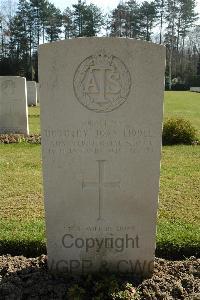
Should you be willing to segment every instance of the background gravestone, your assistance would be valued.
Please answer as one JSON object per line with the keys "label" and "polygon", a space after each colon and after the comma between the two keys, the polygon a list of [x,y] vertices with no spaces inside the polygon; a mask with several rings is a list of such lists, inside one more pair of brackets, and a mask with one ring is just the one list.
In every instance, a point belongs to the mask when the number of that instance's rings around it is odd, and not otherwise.
{"label": "background gravestone", "polygon": [[200,92],[200,87],[190,87],[190,91],[195,92]]}
{"label": "background gravestone", "polygon": [[147,276],[152,272],[155,248],[156,219],[159,185],[160,160],[162,127],[164,75],[165,63],[165,50],[163,46],[131,39],[85,38],[64,41],[42,45],[39,52],[39,64],[42,102],[41,109],[44,183],[49,267],[54,270],[78,273],[105,270],[117,272],[134,273]]}
{"label": "background gravestone", "polygon": [[10,133],[29,134],[28,117],[27,97],[26,88],[26,79],[21,77],[13,76],[0,76],[0,133]]}
{"label": "background gravestone", "polygon": [[27,81],[27,92],[28,106],[36,106],[37,104],[37,86],[35,81]]}
{"label": "background gravestone", "polygon": [[40,101],[40,84],[38,83],[36,83],[37,89],[37,103],[41,102]]}

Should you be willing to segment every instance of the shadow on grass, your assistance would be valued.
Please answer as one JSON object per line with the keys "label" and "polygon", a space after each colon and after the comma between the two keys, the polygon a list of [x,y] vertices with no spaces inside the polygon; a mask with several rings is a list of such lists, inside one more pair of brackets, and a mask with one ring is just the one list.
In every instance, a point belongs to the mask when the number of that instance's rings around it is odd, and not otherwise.
{"label": "shadow on grass", "polygon": [[46,244],[41,242],[42,241],[0,241],[0,255],[4,255],[9,254],[13,256],[17,256],[22,255],[26,257],[36,257],[41,255],[42,254],[46,254]]}
{"label": "shadow on grass", "polygon": [[28,117],[31,118],[40,118],[40,115],[38,114],[34,114],[36,115],[29,114]]}
{"label": "shadow on grass", "polygon": [[159,243],[158,241],[156,249],[156,257],[165,258],[165,259],[174,260],[181,260],[193,256],[197,258],[200,258],[200,246],[199,244],[193,245],[181,245],[183,246],[177,245],[169,242],[163,243]]}
{"label": "shadow on grass", "polygon": [[[26,257],[36,257],[47,253],[46,248],[46,244],[40,241],[0,241],[0,255],[4,255],[9,254],[13,256],[17,256],[22,255]],[[193,256],[197,258],[200,258],[200,246],[199,244],[193,245],[184,245],[182,246],[173,244],[169,242],[164,243],[158,242],[157,244],[156,253],[156,257],[158,257],[171,260],[181,260]]]}

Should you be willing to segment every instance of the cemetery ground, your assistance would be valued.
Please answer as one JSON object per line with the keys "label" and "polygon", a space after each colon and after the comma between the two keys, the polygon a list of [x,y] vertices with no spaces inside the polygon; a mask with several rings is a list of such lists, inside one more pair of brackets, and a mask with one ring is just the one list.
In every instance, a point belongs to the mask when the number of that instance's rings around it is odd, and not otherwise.
{"label": "cemetery ground", "polygon": [[[0,145],[0,182],[1,186],[0,191],[1,204],[0,217],[0,255],[10,254],[13,256],[22,254],[27,257],[41,256],[34,259],[21,257],[1,256],[0,261],[0,279],[3,283],[0,292],[0,299],[28,299],[30,293],[36,299],[179,299],[200,299],[200,260],[194,257],[200,258],[200,211],[199,207],[200,193],[200,145],[194,145],[164,146],[162,153],[157,239],[156,266],[153,278],[142,283],[139,287],[139,292],[135,295],[135,289],[129,284],[123,285],[127,281],[131,283],[131,278],[125,279],[112,277],[102,278],[88,278],[84,281],[69,278],[60,280],[55,276],[48,277],[46,271],[46,257],[42,255],[45,251],[45,236],[41,160],[41,146],[37,144],[31,144],[23,142],[18,144]],[[188,92],[165,92],[165,118],[173,116],[182,117],[191,121],[192,125],[198,130],[198,135],[200,139],[200,94]],[[39,114],[39,107],[31,107],[29,113],[30,133],[40,133]],[[26,295],[21,289],[26,286]],[[28,285],[25,284],[25,278],[30,281]],[[26,268],[25,271],[19,271],[20,268]],[[35,278],[30,277],[33,272]],[[36,293],[40,291],[40,297]],[[187,257],[191,259],[182,260]],[[32,266],[32,271],[28,268]],[[38,279],[40,288],[38,289]]]}

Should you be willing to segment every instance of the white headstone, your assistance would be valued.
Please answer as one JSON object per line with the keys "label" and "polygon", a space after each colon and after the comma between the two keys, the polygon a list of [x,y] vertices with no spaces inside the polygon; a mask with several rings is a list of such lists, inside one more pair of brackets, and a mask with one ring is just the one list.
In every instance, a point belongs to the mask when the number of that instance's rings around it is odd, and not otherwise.
{"label": "white headstone", "polygon": [[0,134],[8,133],[29,134],[28,117],[27,97],[26,88],[26,79],[21,77],[15,76],[0,76]]}
{"label": "white headstone", "polygon": [[165,67],[165,47],[151,43],[129,39],[118,38],[84,38],[57,42],[40,46],[39,62],[42,103],[41,108],[44,184],[49,268],[53,270],[80,273],[105,270],[124,273],[137,273],[144,276],[150,275],[153,268],[155,245],[157,207],[158,201],[163,105],[164,71]]}
{"label": "white headstone", "polygon": [[37,86],[35,81],[27,81],[27,92],[28,106],[36,106],[37,104]]}
{"label": "white headstone", "polygon": [[200,92],[200,87],[190,87],[190,91],[195,92]]}

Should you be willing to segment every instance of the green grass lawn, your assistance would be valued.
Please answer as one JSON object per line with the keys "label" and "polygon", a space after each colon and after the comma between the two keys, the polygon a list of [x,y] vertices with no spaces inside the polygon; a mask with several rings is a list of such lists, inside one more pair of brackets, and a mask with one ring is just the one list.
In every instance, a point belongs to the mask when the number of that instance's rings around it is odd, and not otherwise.
{"label": "green grass lawn", "polygon": [[40,114],[40,110],[39,106],[37,107],[29,107],[29,129],[30,133],[38,133],[36,134],[40,133],[40,124],[39,120]]}
{"label": "green grass lawn", "polygon": [[[20,144],[0,145],[0,197],[1,201],[0,220],[0,253],[6,253],[8,252],[12,254],[21,253],[25,255],[35,255],[41,253],[45,248],[45,235],[42,181],[41,170],[41,145]],[[199,203],[200,195],[200,146],[181,146],[163,147],[160,187],[160,196],[158,220],[157,245],[157,254],[164,256],[193,255],[200,255],[200,207]],[[200,131],[200,94],[185,92],[166,92],[165,97],[165,117],[176,115],[189,119],[196,128]],[[30,133],[37,133],[40,131],[39,120],[39,108],[29,108]]]}

